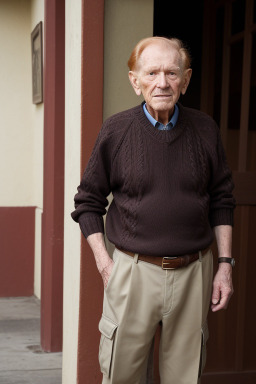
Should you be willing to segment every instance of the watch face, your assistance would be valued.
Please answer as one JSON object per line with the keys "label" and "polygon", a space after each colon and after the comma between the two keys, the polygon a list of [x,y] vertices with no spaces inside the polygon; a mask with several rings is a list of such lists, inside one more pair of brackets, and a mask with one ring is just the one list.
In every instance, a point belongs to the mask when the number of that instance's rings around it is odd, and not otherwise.
{"label": "watch face", "polygon": [[235,259],[233,257],[231,260],[231,266],[234,267],[235,265]]}

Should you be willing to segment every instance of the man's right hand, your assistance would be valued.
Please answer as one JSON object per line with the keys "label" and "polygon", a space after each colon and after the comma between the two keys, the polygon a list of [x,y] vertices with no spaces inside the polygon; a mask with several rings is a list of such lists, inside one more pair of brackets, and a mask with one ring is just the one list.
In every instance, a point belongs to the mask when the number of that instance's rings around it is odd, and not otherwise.
{"label": "man's right hand", "polygon": [[114,264],[113,260],[111,260],[111,262],[101,271],[101,275],[103,280],[104,287],[106,290],[108,283],[109,279],[111,275]]}
{"label": "man's right hand", "polygon": [[95,233],[88,236],[87,240],[93,252],[98,270],[102,277],[104,286],[106,289],[114,264],[113,260],[110,257],[105,246],[104,236],[103,233]]}

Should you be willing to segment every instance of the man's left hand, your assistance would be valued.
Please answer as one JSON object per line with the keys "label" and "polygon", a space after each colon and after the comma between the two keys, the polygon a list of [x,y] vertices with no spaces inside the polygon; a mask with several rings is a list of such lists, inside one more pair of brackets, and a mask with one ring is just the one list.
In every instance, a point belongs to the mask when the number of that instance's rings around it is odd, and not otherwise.
{"label": "man's left hand", "polygon": [[211,308],[213,312],[219,311],[219,310],[227,308],[229,301],[234,291],[233,289],[232,278],[232,268],[230,264],[222,263],[221,263],[217,272],[214,279],[213,284],[212,303]]}

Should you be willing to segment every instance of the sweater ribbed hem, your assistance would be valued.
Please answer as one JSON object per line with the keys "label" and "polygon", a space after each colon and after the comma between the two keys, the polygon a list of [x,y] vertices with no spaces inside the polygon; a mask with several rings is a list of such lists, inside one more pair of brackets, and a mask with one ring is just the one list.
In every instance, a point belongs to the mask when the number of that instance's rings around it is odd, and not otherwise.
{"label": "sweater ribbed hem", "polygon": [[213,211],[210,215],[209,219],[211,226],[212,227],[213,227],[221,225],[229,225],[233,226],[234,224],[233,213],[233,209],[223,208],[224,209],[220,209]]}
{"label": "sweater ribbed hem", "polygon": [[94,233],[104,233],[104,227],[103,218],[100,216],[96,215],[92,215],[88,216],[88,214],[84,214],[79,217],[79,222],[80,228],[82,232],[86,239],[89,235],[90,235]]}

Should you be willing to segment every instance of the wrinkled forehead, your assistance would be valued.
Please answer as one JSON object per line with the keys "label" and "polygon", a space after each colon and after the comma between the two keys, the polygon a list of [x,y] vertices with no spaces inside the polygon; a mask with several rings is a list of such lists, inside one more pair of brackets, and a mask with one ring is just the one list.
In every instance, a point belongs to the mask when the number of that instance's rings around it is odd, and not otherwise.
{"label": "wrinkled forehead", "polygon": [[140,69],[145,66],[150,65],[153,63],[156,65],[164,60],[168,61],[169,59],[170,64],[174,65],[183,70],[183,59],[180,53],[178,46],[173,42],[157,41],[158,42],[153,42],[144,48],[139,57],[137,61],[137,69]]}

